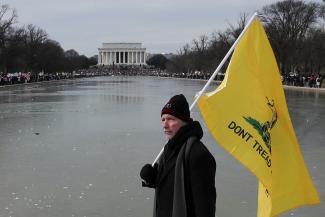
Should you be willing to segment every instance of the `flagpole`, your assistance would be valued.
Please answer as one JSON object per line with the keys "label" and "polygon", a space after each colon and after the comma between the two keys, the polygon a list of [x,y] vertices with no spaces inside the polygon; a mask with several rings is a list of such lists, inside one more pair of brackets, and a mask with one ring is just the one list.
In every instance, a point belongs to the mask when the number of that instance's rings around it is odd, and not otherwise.
{"label": "flagpole", "polygon": [[229,50],[212,75],[201,91],[199,91],[199,95],[196,97],[194,101],[190,107],[190,111],[193,109],[197,102],[206,90],[210,84],[214,79],[217,74],[220,70],[235,48],[239,41],[250,25],[256,16],[258,16],[258,14],[259,13],[255,12],[250,19],[237,39]]}
{"label": "flagpole", "polygon": [[[201,91],[199,91],[199,95],[196,97],[194,101],[190,107],[190,112],[193,109],[197,102],[203,94],[210,84],[214,79],[217,74],[231,54],[235,48],[241,38],[255,18],[256,16],[257,18],[258,14],[256,11],[249,20],[248,22],[241,33],[236,40],[225,56],[216,69]],[[152,164],[153,167],[163,152],[164,148],[162,148]]]}

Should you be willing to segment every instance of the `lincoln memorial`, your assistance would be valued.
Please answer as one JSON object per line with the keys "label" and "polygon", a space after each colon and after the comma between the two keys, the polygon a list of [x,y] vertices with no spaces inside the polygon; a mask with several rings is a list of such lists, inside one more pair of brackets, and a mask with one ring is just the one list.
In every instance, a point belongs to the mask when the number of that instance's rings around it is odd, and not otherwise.
{"label": "lincoln memorial", "polygon": [[142,43],[103,43],[101,48],[98,48],[99,53],[98,58],[98,65],[114,65],[112,64],[119,65],[138,65],[142,64],[142,65],[146,64],[146,48],[142,48]]}

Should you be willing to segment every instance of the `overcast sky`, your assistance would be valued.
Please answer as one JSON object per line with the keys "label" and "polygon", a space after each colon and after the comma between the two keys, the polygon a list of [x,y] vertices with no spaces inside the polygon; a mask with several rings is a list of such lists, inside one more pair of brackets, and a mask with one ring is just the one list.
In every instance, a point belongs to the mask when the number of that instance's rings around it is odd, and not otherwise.
{"label": "overcast sky", "polygon": [[0,0],[1,3],[6,3],[17,10],[19,25],[29,24],[33,24],[41,28],[46,31],[51,39],[58,41],[65,50],[74,49],[80,54],[84,54],[87,56],[92,56],[98,53],[98,48],[105,42],[142,42],[148,53],[176,53],[179,48],[203,34],[209,35],[213,32],[219,30],[223,30],[227,27],[229,23],[236,24],[241,13],[246,13],[250,14],[266,5],[276,2],[276,0],[164,0],[50,0]]}

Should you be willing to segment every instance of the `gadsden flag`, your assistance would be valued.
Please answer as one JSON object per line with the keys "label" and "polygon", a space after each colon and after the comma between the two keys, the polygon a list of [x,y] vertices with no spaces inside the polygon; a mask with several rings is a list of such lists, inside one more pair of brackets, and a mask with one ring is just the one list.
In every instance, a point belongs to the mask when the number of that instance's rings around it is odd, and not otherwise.
{"label": "gadsden flag", "polygon": [[210,132],[217,142],[252,172],[260,182],[259,194],[258,217],[275,216],[292,208],[307,204],[314,204],[320,202],[319,196],[313,184],[304,162],[288,111],[278,68],[269,42],[259,19],[255,18],[237,45],[231,59],[223,81],[215,91],[205,94],[199,99],[198,104],[201,114]]}

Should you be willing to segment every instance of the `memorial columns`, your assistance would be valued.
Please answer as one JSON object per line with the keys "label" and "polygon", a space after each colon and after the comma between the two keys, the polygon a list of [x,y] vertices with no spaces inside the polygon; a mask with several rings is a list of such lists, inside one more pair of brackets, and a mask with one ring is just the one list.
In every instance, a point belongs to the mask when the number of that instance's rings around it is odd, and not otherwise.
{"label": "memorial columns", "polygon": [[98,49],[98,65],[106,65],[108,66],[113,64],[120,65],[120,64],[135,65],[145,64],[146,58],[146,53],[145,48],[142,48],[142,44],[140,43],[103,43],[103,47],[99,48]]}

